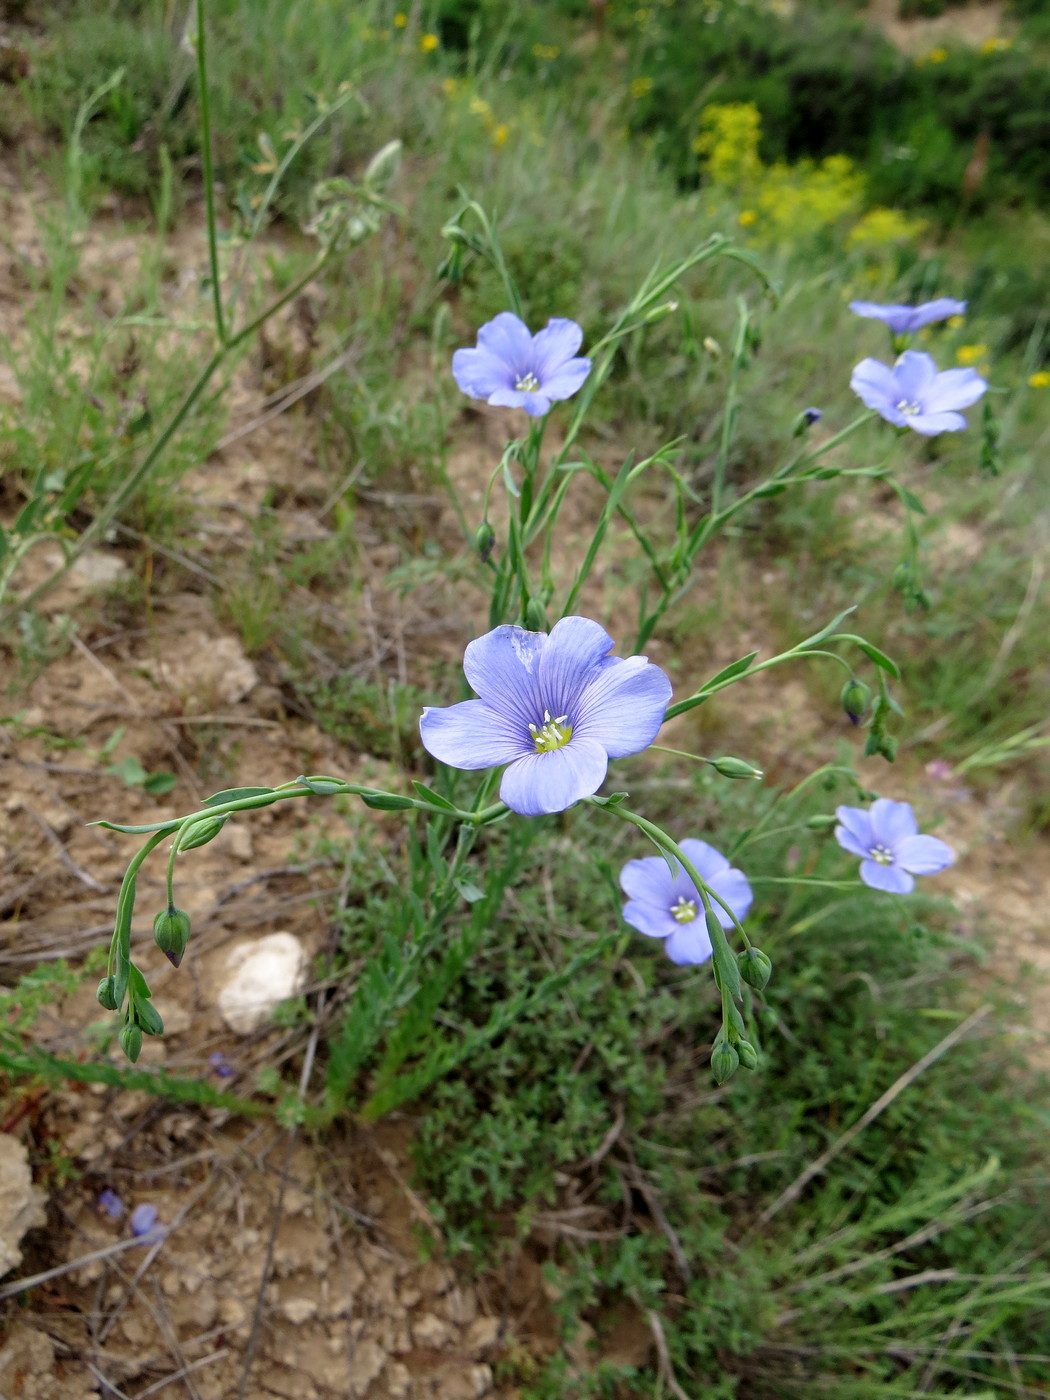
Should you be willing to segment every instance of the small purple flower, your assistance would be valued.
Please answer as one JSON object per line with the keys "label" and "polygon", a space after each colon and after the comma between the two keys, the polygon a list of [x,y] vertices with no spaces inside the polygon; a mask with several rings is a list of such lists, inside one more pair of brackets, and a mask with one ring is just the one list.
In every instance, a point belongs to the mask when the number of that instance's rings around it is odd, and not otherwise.
{"label": "small purple flower", "polygon": [[941,298],[913,307],[895,304],[883,305],[861,301],[849,302],[849,309],[859,316],[879,320],[887,324],[892,334],[897,335],[911,334],[925,325],[965,313],[968,303],[950,298]]}
{"label": "small purple flower", "polygon": [[823,411],[819,408],[810,406],[803,411],[802,416],[808,426],[812,426],[819,422],[823,416]]}
{"label": "small purple flower", "polygon": [[218,1077],[225,1079],[233,1077],[236,1072],[235,1068],[223,1053],[216,1051],[209,1056],[209,1063]]}
{"label": "small purple flower", "polygon": [[951,847],[936,837],[918,834],[917,822],[910,804],[880,797],[869,810],[841,806],[836,809],[836,816],[841,824],[835,828],[836,839],[843,849],[861,858],[860,874],[862,881],[874,889],[903,894],[911,892],[914,887],[914,876],[936,874],[954,863],[955,855]]}
{"label": "small purple flower", "polygon": [[926,353],[907,350],[899,357],[892,368],[872,358],[866,358],[855,367],[851,379],[851,387],[867,406],[875,410],[887,421],[899,427],[908,427],[925,436],[965,429],[966,420],[958,410],[971,406],[984,394],[988,384],[973,368],[955,369],[939,372],[932,357]]}
{"label": "small purple flower", "polygon": [[157,1223],[158,1211],[155,1205],[148,1203],[144,1203],[135,1207],[131,1215],[129,1224],[133,1236],[140,1237],[151,1234],[154,1230]]}
{"label": "small purple flower", "polygon": [[124,1212],[124,1203],[116,1192],[111,1189],[106,1189],[99,1194],[97,1205],[111,1219],[115,1220],[120,1219]]}
{"label": "small purple flower", "polygon": [[500,789],[501,800],[518,815],[531,816],[560,812],[597,791],[606,776],[608,760],[638,753],[653,741],[662,723],[672,686],[664,672],[641,655],[624,659],[610,656],[613,640],[598,623],[578,616],[560,619],[549,634],[528,631],[520,626],[503,625],[468,644],[463,671],[479,698],[447,707],[425,707],[420,722],[421,739],[429,754],[455,768],[473,770],[508,764]]}
{"label": "small purple flower", "polygon": [[584,337],[581,327],[571,320],[553,317],[546,328],[533,335],[515,313],[502,312],[479,329],[476,348],[456,350],[451,364],[458,387],[467,395],[495,406],[522,407],[529,416],[541,417],[550,410],[552,402],[567,399],[579,390],[593,367],[590,358],[576,356]]}
{"label": "small purple flower", "polygon": [[[674,878],[662,856],[631,860],[620,871],[620,885],[629,898],[623,909],[624,921],[646,936],[665,939],[665,950],[673,962],[680,964],[698,964],[707,960],[712,952],[702,899],[696,887],[681,867]],[[693,864],[700,878],[726,902],[741,922],[754,900],[750,885],[741,871],[730,867],[728,860],[714,848],[701,840],[687,839],[680,842],[681,850]],[[730,915],[713,899],[712,908],[722,927],[728,929],[734,926]]]}

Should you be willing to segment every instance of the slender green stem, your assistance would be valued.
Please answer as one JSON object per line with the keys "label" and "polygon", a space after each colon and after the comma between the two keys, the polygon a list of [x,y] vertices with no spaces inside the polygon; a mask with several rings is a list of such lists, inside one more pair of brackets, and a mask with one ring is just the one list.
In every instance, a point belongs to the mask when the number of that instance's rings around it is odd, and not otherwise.
{"label": "slender green stem", "polygon": [[[735,856],[748,845],[752,844],[764,829],[766,824],[781,805],[796,798],[818,780],[833,775],[842,776],[856,782],[858,778],[851,768],[836,764],[828,764],[822,766],[802,779],[793,789],[777,796],[760,819],[741,840],[734,845],[731,852],[731,858]],[[790,827],[776,828],[777,832],[794,829]],[[765,832],[766,837],[774,832]]]}
{"label": "slender green stem", "polygon": [[849,663],[835,653],[819,649],[797,648],[751,666],[748,670],[716,684],[705,687],[691,696],[668,707],[664,719],[669,719],[686,712],[705,702],[720,691],[744,678],[749,677],[789,661],[817,656],[833,660],[851,675],[853,671]]}
{"label": "slender green stem", "polygon": [[227,337],[220,276],[216,214],[215,205],[210,100],[208,83],[204,0],[196,0],[196,38],[203,172],[212,295],[216,333],[221,346],[227,345]]}

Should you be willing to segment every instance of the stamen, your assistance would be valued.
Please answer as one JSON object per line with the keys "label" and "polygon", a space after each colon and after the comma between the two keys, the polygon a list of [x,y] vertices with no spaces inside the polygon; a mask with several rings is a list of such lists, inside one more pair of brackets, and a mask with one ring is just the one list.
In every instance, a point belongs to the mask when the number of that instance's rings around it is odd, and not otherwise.
{"label": "stamen", "polygon": [[515,390],[526,392],[534,392],[539,390],[540,386],[539,382],[535,375],[530,371],[517,379],[514,386]]}
{"label": "stamen", "polygon": [[572,728],[568,723],[568,714],[552,719],[549,710],[544,710],[543,723],[540,727],[530,723],[528,728],[533,740],[536,751],[541,753],[554,751],[564,746],[571,738]]}
{"label": "stamen", "polygon": [[679,896],[676,904],[672,906],[670,911],[675,920],[681,923],[690,922],[696,919],[698,912],[696,901],[687,899],[683,896]]}
{"label": "stamen", "polygon": [[923,412],[922,405],[914,401],[903,399],[897,402],[896,407],[901,413],[908,417],[920,415]]}
{"label": "stamen", "polygon": [[877,845],[869,849],[869,854],[871,858],[881,865],[892,865],[894,862],[894,852],[887,847],[882,845]]}

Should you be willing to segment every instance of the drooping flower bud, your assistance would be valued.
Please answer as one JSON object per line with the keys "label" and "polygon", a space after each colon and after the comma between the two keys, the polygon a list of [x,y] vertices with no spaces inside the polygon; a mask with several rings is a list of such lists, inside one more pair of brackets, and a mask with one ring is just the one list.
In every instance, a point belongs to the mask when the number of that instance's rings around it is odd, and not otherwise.
{"label": "drooping flower bud", "polygon": [[176,969],[180,966],[188,941],[191,929],[191,922],[187,913],[172,905],[156,915],[153,926],[155,943]]}
{"label": "drooping flower bud", "polygon": [[758,1055],[753,1045],[744,1039],[737,1042],[736,1049],[739,1056],[739,1060],[743,1067],[749,1070],[755,1070],[758,1065]]}
{"label": "drooping flower bud", "polygon": [[96,997],[100,1005],[106,1010],[113,1011],[118,1009],[115,980],[112,976],[106,976],[101,979],[97,988]]}
{"label": "drooping flower bud", "polygon": [[495,544],[495,533],[489,521],[485,518],[477,528],[474,537],[474,544],[480,559],[483,564],[488,562]]}
{"label": "drooping flower bud", "polygon": [[135,1013],[136,1023],[143,1033],[153,1036],[163,1034],[163,1022],[162,1018],[151,1001],[144,999],[137,999],[135,1005]]}
{"label": "drooping flower bud", "polygon": [[823,411],[815,407],[809,407],[802,411],[796,419],[793,428],[792,436],[796,438],[800,437],[812,426],[819,422],[823,416]]}
{"label": "drooping flower bud", "polygon": [[530,597],[524,613],[524,625],[529,630],[542,632],[547,630],[546,609],[541,600],[535,597]]}
{"label": "drooping flower bud", "polygon": [[768,956],[758,948],[753,946],[744,950],[739,956],[740,975],[745,983],[758,990],[762,990],[769,982],[772,971],[772,963]]}
{"label": "drooping flower bud", "polygon": [[736,1049],[727,1041],[721,1041],[716,1044],[711,1057],[711,1070],[716,1083],[720,1085],[726,1082],[736,1071],[740,1062],[740,1057]]}
{"label": "drooping flower bud", "polygon": [[763,772],[744,760],[731,756],[723,756],[711,761],[712,765],[721,776],[731,779],[746,779],[759,780],[764,776]]}
{"label": "drooping flower bud", "polygon": [[129,1022],[123,1025],[119,1033],[119,1043],[125,1055],[132,1063],[136,1062],[141,1051],[143,1035],[142,1031],[137,1024]]}
{"label": "drooping flower bud", "polygon": [[830,830],[837,824],[838,820],[834,815],[824,814],[815,814],[806,820],[806,827],[811,830],[820,831]]}
{"label": "drooping flower bud", "polygon": [[844,685],[840,695],[840,702],[845,713],[854,725],[858,725],[866,713],[871,701],[871,691],[869,687],[855,677],[851,677]]}
{"label": "drooping flower bud", "polygon": [[185,832],[184,838],[179,840],[179,851],[184,852],[195,849],[208,843],[218,835],[227,819],[226,815],[219,817],[205,818],[191,824]]}

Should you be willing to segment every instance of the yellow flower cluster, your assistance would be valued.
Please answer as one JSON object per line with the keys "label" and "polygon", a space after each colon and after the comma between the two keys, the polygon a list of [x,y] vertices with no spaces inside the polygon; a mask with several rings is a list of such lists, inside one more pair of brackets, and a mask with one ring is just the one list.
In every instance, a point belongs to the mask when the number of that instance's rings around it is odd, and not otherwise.
{"label": "yellow flower cluster", "polygon": [[845,156],[833,155],[818,163],[804,161],[792,166],[780,162],[764,170],[757,194],[757,202],[764,221],[776,236],[796,238],[816,233],[835,224],[858,209],[863,199],[865,187],[864,177],[855,171],[852,162]]}
{"label": "yellow flower cluster", "polygon": [[1030,375],[1027,382],[1030,387],[1037,388],[1046,388],[1050,387],[1050,371],[1042,370]]}
{"label": "yellow flower cluster", "polygon": [[647,95],[652,89],[653,85],[653,81],[650,77],[642,76],[634,79],[630,82],[629,87],[630,94],[633,99],[639,100]]}
{"label": "yellow flower cluster", "polygon": [[993,36],[985,40],[980,46],[980,52],[986,56],[997,52],[1009,50],[1012,46],[1012,41],[1006,38],[997,36]]}
{"label": "yellow flower cluster", "polygon": [[917,57],[915,61],[917,65],[922,66],[926,64],[939,64],[946,61],[948,57],[948,52],[945,48],[938,46]]}
{"label": "yellow flower cluster", "polygon": [[926,226],[926,220],[909,218],[899,210],[878,206],[866,213],[849,232],[847,242],[850,247],[861,246],[871,248],[888,247],[901,242],[909,241],[919,236]]}
{"label": "yellow flower cluster", "polygon": [[700,113],[700,132],[692,144],[712,182],[726,188],[734,188],[750,183],[759,177],[763,168],[758,155],[758,147],[761,134],[761,116],[754,103],[709,104]]}
{"label": "yellow flower cluster", "polygon": [[549,61],[552,61],[558,57],[561,51],[559,47],[555,45],[545,45],[537,43],[533,45],[531,52],[533,57]]}
{"label": "yellow flower cluster", "polygon": [[962,366],[972,366],[978,364],[987,353],[987,346],[982,343],[960,346],[956,352],[957,363]]}
{"label": "yellow flower cluster", "polygon": [[[488,101],[475,95],[469,97],[467,107],[469,114],[482,120],[494,147],[499,150],[506,144],[512,128],[509,123],[497,120]],[[447,76],[442,82],[442,89],[446,97],[451,101],[457,100],[463,88],[461,80]]]}

